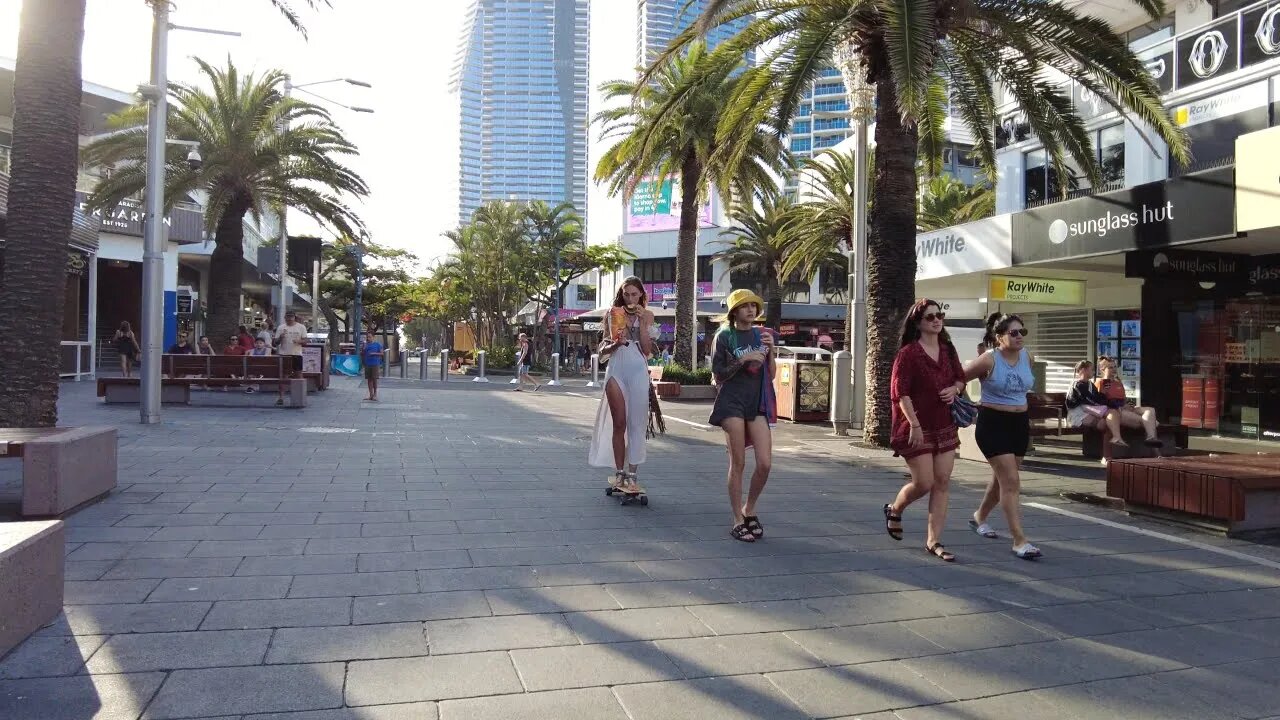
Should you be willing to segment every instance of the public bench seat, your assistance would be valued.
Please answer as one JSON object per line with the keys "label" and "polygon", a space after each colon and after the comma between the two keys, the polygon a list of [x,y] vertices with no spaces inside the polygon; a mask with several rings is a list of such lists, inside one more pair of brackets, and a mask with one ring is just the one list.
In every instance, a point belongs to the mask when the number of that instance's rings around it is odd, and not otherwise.
{"label": "public bench seat", "polygon": [[1170,511],[1191,516],[1218,525],[1229,534],[1280,529],[1280,454],[1241,454],[1149,459],[1118,459],[1109,464],[1107,472],[1107,494],[1137,507]]}
{"label": "public bench seat", "polygon": [[[289,400],[286,404],[291,407],[305,407],[308,384],[308,378],[290,378],[293,356],[217,356],[167,355],[162,358],[161,403],[191,404],[191,387],[234,387],[259,386],[265,391],[278,390],[283,385]],[[98,378],[97,383],[97,395],[104,398],[106,403],[137,403],[140,399],[140,378]]]}
{"label": "public bench seat", "polygon": [[41,627],[54,620],[62,609],[64,594],[65,558],[65,542],[64,523],[58,520],[0,523],[0,658]]}
{"label": "public bench seat", "polygon": [[21,515],[40,517],[59,516],[114,489],[117,485],[117,430],[113,427],[85,426],[81,427],[30,428],[0,428],[0,457],[21,458],[23,462]]}

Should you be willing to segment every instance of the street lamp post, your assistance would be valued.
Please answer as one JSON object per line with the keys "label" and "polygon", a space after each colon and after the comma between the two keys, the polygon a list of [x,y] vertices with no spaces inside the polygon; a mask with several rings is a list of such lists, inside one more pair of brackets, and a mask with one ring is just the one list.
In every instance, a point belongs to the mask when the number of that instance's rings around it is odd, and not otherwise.
{"label": "street lamp post", "polygon": [[352,340],[358,351],[359,347],[362,315],[363,263],[364,249],[360,244],[354,243],[348,247],[348,252],[352,254],[355,259],[356,271],[355,282],[353,316],[351,325],[353,330]]}
{"label": "street lamp post", "polygon": [[[280,209],[279,256],[279,305],[276,312],[277,327],[285,325],[285,316],[289,302],[289,294],[287,266],[287,206]],[[292,97],[293,91],[298,90],[345,109],[361,113],[373,113],[371,109],[365,107],[344,105],[322,97],[302,88],[340,82],[355,86],[367,88],[372,87],[370,83],[349,78],[340,78],[311,82],[298,85],[293,84],[291,76],[285,75],[283,93],[286,99]],[[313,327],[317,321],[314,316],[316,305],[313,295]]]}
{"label": "street lamp post", "polygon": [[[560,320],[559,315],[561,307],[561,291],[560,287],[561,269],[561,249],[558,243],[555,248],[555,271],[553,289],[553,321],[554,327],[553,338],[553,356],[558,358],[555,354],[561,352],[560,339]],[[554,374],[552,384],[559,385],[558,374]]]}
{"label": "street lamp post", "polygon": [[866,407],[867,305],[867,230],[869,125],[874,113],[874,86],[867,81],[858,46],[845,42],[837,50],[836,57],[849,95],[850,113],[856,123],[857,142],[855,160],[856,178],[854,192],[855,213],[850,274],[851,295],[852,367],[851,377],[853,406],[849,426],[860,430],[864,426]]}

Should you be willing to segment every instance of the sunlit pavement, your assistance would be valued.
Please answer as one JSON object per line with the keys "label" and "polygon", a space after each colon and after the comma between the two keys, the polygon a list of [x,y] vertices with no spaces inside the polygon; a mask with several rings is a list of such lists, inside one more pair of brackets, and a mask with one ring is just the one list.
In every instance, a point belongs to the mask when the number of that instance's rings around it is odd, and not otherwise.
{"label": "sunlit pavement", "polygon": [[1280,559],[1275,548],[1193,534],[1057,498],[1058,487],[1099,482],[1030,477],[1025,525],[1047,556],[1037,563],[1013,558],[1007,540],[984,540],[965,528],[987,473],[982,465],[960,463],[945,543],[960,559],[947,565],[923,552],[923,505],[908,510],[901,544],[885,535],[880,509],[903,480],[901,461],[828,437],[824,428],[781,427],[771,482],[759,509],[767,538],[751,545],[730,539],[721,436],[702,425],[707,405],[668,404],[668,434],[653,441],[640,477],[651,493],[649,507],[623,506],[603,494],[606,473],[583,463],[597,400],[580,382],[552,391],[513,393],[504,383],[385,381],[379,404],[363,402],[357,379],[343,378],[303,411],[262,406],[260,397],[210,393],[200,399],[238,407],[165,407],[162,425],[139,426],[136,407],[99,405],[90,383],[63,384],[62,424],[113,424],[120,428],[120,490],[68,519],[66,613],[0,662],[0,719],[236,718],[309,720],[769,718],[1259,718],[1280,713]]}

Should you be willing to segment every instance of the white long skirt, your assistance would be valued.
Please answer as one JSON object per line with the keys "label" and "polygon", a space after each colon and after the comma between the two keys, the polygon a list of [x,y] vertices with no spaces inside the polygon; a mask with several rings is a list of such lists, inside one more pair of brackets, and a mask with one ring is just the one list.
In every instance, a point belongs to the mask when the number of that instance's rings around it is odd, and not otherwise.
{"label": "white long skirt", "polygon": [[626,442],[626,462],[631,465],[641,465],[646,459],[646,430],[648,417],[650,380],[647,363],[637,344],[633,343],[617,350],[610,358],[605,378],[606,393],[601,397],[589,452],[589,465],[596,467],[615,468],[612,444],[613,422],[607,395],[607,390],[610,380],[618,384],[624,399],[627,419]]}

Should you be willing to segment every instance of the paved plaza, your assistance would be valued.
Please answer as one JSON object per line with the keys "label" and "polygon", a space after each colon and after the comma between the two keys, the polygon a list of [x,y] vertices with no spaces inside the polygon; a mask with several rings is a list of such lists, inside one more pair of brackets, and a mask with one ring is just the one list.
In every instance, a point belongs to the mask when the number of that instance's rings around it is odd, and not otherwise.
{"label": "paved plaza", "polygon": [[[234,718],[241,720],[491,720],[510,718],[617,720],[863,718],[867,720],[1280,718],[1280,551],[1275,547],[1194,534],[1058,497],[1060,483],[1101,489],[1100,481],[1030,479],[1025,525],[1047,556],[1037,563],[1013,558],[1007,540],[984,540],[964,527],[986,477],[985,466],[960,463],[946,543],[960,558],[949,566],[923,552],[923,505],[908,510],[902,544],[885,535],[880,509],[904,479],[902,462],[810,428],[780,428],[772,480],[759,509],[768,537],[752,545],[730,540],[720,433],[698,425],[708,406],[669,404],[668,435],[653,441],[641,477],[652,493],[649,507],[622,506],[602,493],[606,472],[584,466],[597,401],[585,387],[513,394],[503,385],[385,380],[380,403],[361,403],[357,380],[343,377],[302,411],[267,407],[165,407],[162,425],[140,426],[136,406],[100,406],[89,383],[63,385],[61,424],[111,424],[120,428],[120,488],[108,498],[68,517],[66,612],[0,662],[0,718],[7,720]],[[230,404],[271,400],[237,395],[214,399]]]}

